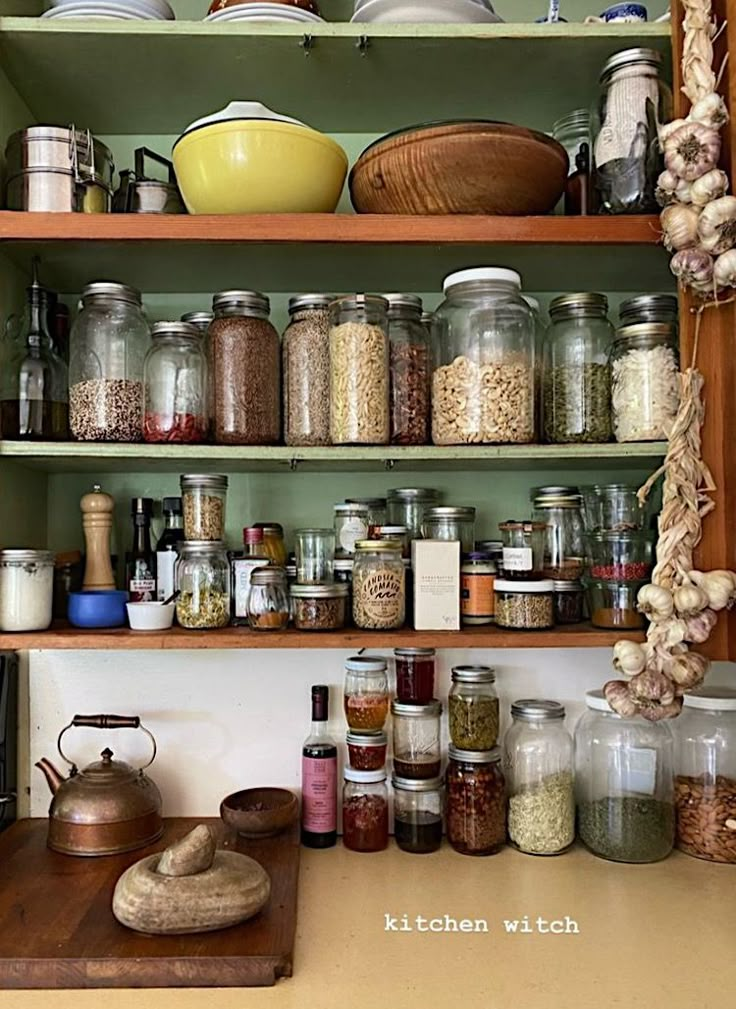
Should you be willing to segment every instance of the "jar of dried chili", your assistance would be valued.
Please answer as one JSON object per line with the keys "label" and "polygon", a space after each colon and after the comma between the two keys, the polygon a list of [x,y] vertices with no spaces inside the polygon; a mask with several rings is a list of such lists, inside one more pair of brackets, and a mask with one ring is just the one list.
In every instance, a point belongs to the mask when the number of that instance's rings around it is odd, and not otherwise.
{"label": "jar of dried chili", "polygon": [[388,844],[388,798],[385,769],[370,771],[361,771],[349,767],[344,769],[343,808],[343,842],[346,848],[359,852],[374,852],[384,850]]}

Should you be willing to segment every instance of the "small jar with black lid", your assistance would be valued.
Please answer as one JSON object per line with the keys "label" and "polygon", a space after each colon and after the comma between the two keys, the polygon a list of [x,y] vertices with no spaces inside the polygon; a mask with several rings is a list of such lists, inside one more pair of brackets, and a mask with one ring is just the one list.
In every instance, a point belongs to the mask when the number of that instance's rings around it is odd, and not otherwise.
{"label": "small jar with black lid", "polygon": [[554,620],[556,625],[568,625],[581,623],[585,620],[584,609],[585,593],[582,581],[560,580],[554,580]]}
{"label": "small jar with black lid", "polygon": [[441,847],[443,830],[442,809],[442,799],[443,783],[441,777],[421,780],[410,779],[394,776],[392,782],[394,793],[394,832],[397,845],[402,851],[414,854],[422,854],[436,852]]}

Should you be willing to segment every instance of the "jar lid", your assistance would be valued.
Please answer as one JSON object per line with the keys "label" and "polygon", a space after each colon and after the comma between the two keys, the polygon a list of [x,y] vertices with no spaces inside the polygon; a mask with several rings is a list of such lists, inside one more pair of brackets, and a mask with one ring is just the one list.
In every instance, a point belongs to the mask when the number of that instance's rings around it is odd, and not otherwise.
{"label": "jar lid", "polygon": [[86,284],[81,293],[82,300],[93,297],[103,297],[132,304],[140,307],[142,303],[142,295],[138,290],[128,285],[115,282],[103,281],[98,281]]}
{"label": "jar lid", "polygon": [[511,712],[512,716],[521,720],[533,722],[565,719],[565,708],[561,703],[552,700],[530,699],[514,701],[511,706]]}
{"label": "jar lid", "polygon": [[518,272],[508,268],[486,267],[476,267],[453,272],[445,277],[443,281],[443,292],[447,293],[452,288],[462,284],[482,281],[503,283],[510,284],[519,289],[521,288],[521,277]]}
{"label": "jar lid", "polygon": [[441,714],[442,708],[441,702],[437,700],[432,700],[423,704],[419,704],[405,703],[394,700],[391,703],[391,714],[403,717],[437,717]]}
{"label": "jar lid", "polygon": [[296,564],[290,563],[286,565],[285,569],[287,580],[294,582],[297,576],[297,569]]}
{"label": "jar lid", "polygon": [[491,562],[494,556],[489,552],[475,550],[477,551],[472,551],[466,555],[465,560],[468,561],[487,562]]}
{"label": "jar lid", "polygon": [[394,648],[394,657],[434,657],[437,651],[433,648],[406,647],[404,648]]}
{"label": "jar lid", "polygon": [[386,780],[387,774],[385,769],[381,769],[373,771],[356,770],[350,767],[345,767],[343,774],[346,781],[361,783],[379,783]]}
{"label": "jar lid", "polygon": [[553,299],[549,306],[549,315],[552,320],[556,321],[576,315],[581,314],[605,315],[608,310],[608,299],[604,294],[593,292],[577,292],[558,296]]}
{"label": "jar lid", "polygon": [[437,791],[443,787],[443,781],[442,777],[437,777],[425,779],[414,779],[404,778],[394,775],[391,780],[393,788],[403,791],[419,793],[433,791]]}
{"label": "jar lid", "polygon": [[154,324],[151,331],[152,338],[159,338],[173,336],[189,339],[195,341],[199,341],[200,337],[199,330],[192,324],[188,322],[176,321],[162,321]]}
{"label": "jar lid", "polygon": [[615,53],[607,60],[602,69],[599,80],[602,83],[616,72],[626,67],[637,64],[645,64],[657,69],[661,68],[662,60],[660,53],[648,48],[632,48]]}
{"label": "jar lid", "polygon": [[361,293],[336,298],[331,304],[331,308],[337,308],[347,310],[361,308],[371,308],[375,310],[381,310],[385,312],[388,310],[388,302],[383,296],[379,295]]}
{"label": "jar lid", "polygon": [[213,297],[213,311],[223,310],[227,308],[236,309],[252,310],[266,314],[270,312],[270,301],[267,296],[257,291],[239,290],[229,290],[217,293]]}
{"label": "jar lid", "polygon": [[498,540],[486,540],[484,541],[475,541],[475,549],[487,553],[493,557],[502,553],[503,547],[502,541]]}
{"label": "jar lid", "polygon": [[391,553],[400,554],[402,549],[401,543],[394,539],[392,540],[359,540],[354,543],[356,553],[358,552]]}
{"label": "jar lid", "polygon": [[389,490],[387,496],[389,501],[400,501],[409,502],[417,500],[437,500],[439,497],[439,491],[429,488],[399,488]]}
{"label": "jar lid", "polygon": [[270,565],[256,568],[252,571],[250,581],[251,585],[265,586],[282,584],[286,578],[286,572],[285,567]]}
{"label": "jar lid", "polygon": [[213,313],[209,311],[194,311],[183,314],[181,317],[181,321],[199,327],[203,327],[207,326],[213,321],[214,317]]}
{"label": "jar lid", "polygon": [[641,316],[650,316],[650,321],[664,321],[661,319],[655,320],[653,316],[665,316],[669,317],[668,321],[675,321],[678,316],[678,300],[674,295],[660,294],[642,294],[626,300],[619,306],[619,318],[623,323],[626,318],[631,319]]}
{"label": "jar lid", "polygon": [[330,304],[334,301],[334,296],[327,294],[303,294],[294,296],[289,299],[288,308],[290,314],[311,309],[315,310],[328,308]]}
{"label": "jar lid", "polygon": [[576,130],[590,127],[590,111],[584,108],[574,110],[557,120],[553,126],[553,136],[564,131]]}
{"label": "jar lid", "polygon": [[437,506],[425,510],[425,518],[441,518],[467,520],[475,519],[476,511],[475,507],[463,506]]}
{"label": "jar lid", "polygon": [[526,520],[509,520],[499,524],[499,530],[504,532],[511,531],[517,531],[530,532],[541,531],[547,529],[547,523],[538,521]]}
{"label": "jar lid", "polygon": [[533,488],[529,494],[531,499],[548,496],[557,497],[580,495],[580,487],[572,485],[547,485]]}
{"label": "jar lid", "polygon": [[581,592],[583,589],[583,583],[579,580],[554,580],[554,590],[556,593],[575,592]]}
{"label": "jar lid", "polygon": [[533,507],[539,509],[579,509],[582,504],[582,496],[579,492],[574,494],[562,495],[554,496],[550,494],[546,494],[533,499]]}
{"label": "jar lid", "polygon": [[351,558],[335,558],[334,565],[335,571],[352,572],[354,565],[354,560]]}
{"label": "jar lid", "polygon": [[362,497],[360,498],[351,498],[345,499],[345,504],[356,505],[364,505],[370,510],[385,509],[387,504],[387,499],[382,497]]}
{"label": "jar lid", "polygon": [[533,594],[552,593],[554,590],[554,581],[550,579],[523,581],[525,580],[513,580],[496,579],[494,587],[496,592],[505,592],[523,594]]}
{"label": "jar lid", "polygon": [[266,534],[277,535],[275,536],[283,537],[284,532],[283,527],[280,523],[255,523],[253,528],[259,528]]}
{"label": "jar lid", "polygon": [[499,747],[494,747],[493,749],[481,751],[477,750],[462,750],[450,744],[448,748],[448,757],[453,760],[470,763],[481,764],[499,762],[501,758],[501,751]]}
{"label": "jar lid", "polygon": [[429,326],[431,325],[434,318],[434,312],[428,311],[422,311],[420,322],[421,320],[422,325]]}
{"label": "jar lid", "polygon": [[387,660],[381,656],[359,655],[348,658],[344,663],[345,671],[361,673],[384,672],[387,670]]}
{"label": "jar lid", "polygon": [[451,673],[452,682],[473,683],[491,683],[495,682],[495,670],[491,667],[480,665],[464,665],[453,667]]}
{"label": "jar lid", "polygon": [[399,311],[407,309],[421,314],[423,305],[422,299],[418,295],[403,293],[387,293],[383,295],[388,304],[389,314],[393,311]]}
{"label": "jar lid", "polygon": [[365,504],[353,503],[339,503],[334,505],[334,512],[337,514],[343,514],[357,512],[367,515],[370,510],[369,506]]}
{"label": "jar lid", "polygon": [[220,553],[226,551],[225,543],[221,540],[183,540],[178,545],[178,549],[180,553],[191,552],[191,553],[212,554]]}
{"label": "jar lid", "polygon": [[379,731],[361,733],[350,731],[346,734],[346,741],[348,745],[354,745],[372,747],[384,746],[387,745],[387,736],[385,732]]}
{"label": "jar lid", "polygon": [[340,598],[348,596],[348,586],[344,583],[331,583],[329,584],[316,585],[298,584],[292,585],[290,591],[293,598]]}
{"label": "jar lid", "polygon": [[619,345],[627,345],[635,348],[641,346],[645,347],[653,341],[660,342],[670,341],[674,338],[675,328],[673,323],[653,322],[641,322],[623,326],[617,329],[613,348],[625,349]]}
{"label": "jar lid", "polygon": [[180,476],[180,485],[183,492],[187,490],[193,490],[198,488],[214,490],[226,490],[228,486],[228,476],[219,474],[186,474]]}
{"label": "jar lid", "polygon": [[45,550],[17,548],[0,549],[0,563],[23,564],[28,564],[33,563],[47,565],[54,565],[55,553]]}
{"label": "jar lid", "polygon": [[708,686],[699,688],[695,691],[684,695],[683,700],[684,706],[690,708],[713,711],[736,711],[736,688]]}

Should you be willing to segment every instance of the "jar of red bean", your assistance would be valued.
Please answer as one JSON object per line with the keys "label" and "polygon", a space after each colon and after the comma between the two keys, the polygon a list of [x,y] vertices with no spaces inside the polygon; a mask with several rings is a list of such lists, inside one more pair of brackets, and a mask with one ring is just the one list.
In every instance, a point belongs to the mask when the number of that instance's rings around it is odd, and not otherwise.
{"label": "jar of red bean", "polygon": [[398,777],[413,779],[429,779],[439,775],[441,768],[440,735],[440,722],[442,706],[439,701],[433,700],[425,704],[405,704],[394,700],[391,706],[393,733],[393,757],[394,771]]}
{"label": "jar of red bean", "polygon": [[386,759],[387,743],[387,735],[383,732],[369,732],[363,733],[349,732],[346,737],[350,766],[357,770],[378,770],[384,767]]}
{"label": "jar of red bean", "polygon": [[435,648],[396,648],[394,652],[396,671],[396,684],[397,698],[401,703],[416,704],[426,704],[434,698],[436,655]]}
{"label": "jar of red bean", "polygon": [[448,753],[449,759],[446,778],[447,826],[447,839],[455,850],[466,855],[490,855],[498,852],[505,843],[506,835],[506,794],[505,781],[500,762],[501,753],[498,747],[488,751],[465,751],[450,745]]}
{"label": "jar of red bean", "polygon": [[387,659],[375,656],[353,656],[345,662],[344,706],[347,721],[351,731],[364,732],[379,731],[383,729],[388,712],[389,702]]}
{"label": "jar of red bean", "polygon": [[344,771],[343,806],[342,810],[343,824],[343,843],[346,848],[359,852],[374,852],[384,850],[388,844],[388,798],[385,770],[365,771],[345,767]]}

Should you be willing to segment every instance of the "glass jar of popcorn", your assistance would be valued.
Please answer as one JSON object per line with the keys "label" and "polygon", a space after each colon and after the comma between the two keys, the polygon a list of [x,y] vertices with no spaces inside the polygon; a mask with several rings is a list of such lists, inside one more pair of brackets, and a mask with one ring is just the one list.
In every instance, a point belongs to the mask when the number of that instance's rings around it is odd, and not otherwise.
{"label": "glass jar of popcorn", "polygon": [[387,317],[388,303],[383,297],[369,295],[354,295],[335,300],[330,307],[330,433],[333,444],[388,444],[390,437],[389,385],[389,342]]}

